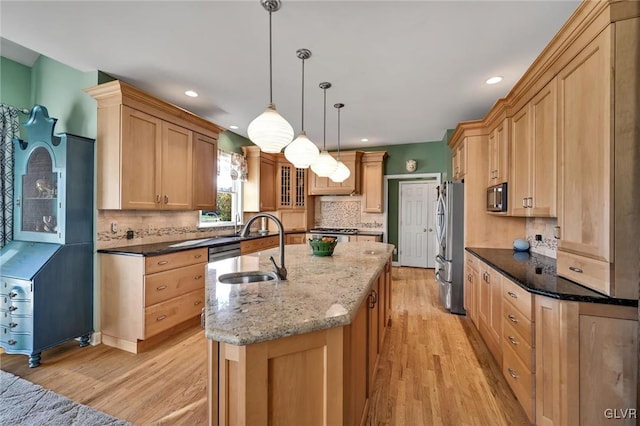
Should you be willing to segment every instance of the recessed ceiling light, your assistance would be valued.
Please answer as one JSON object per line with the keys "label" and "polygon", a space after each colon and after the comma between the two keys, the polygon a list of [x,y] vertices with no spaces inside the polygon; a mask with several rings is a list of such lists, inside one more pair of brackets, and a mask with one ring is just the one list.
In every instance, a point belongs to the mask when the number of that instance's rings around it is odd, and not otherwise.
{"label": "recessed ceiling light", "polygon": [[192,90],[187,90],[186,92],[185,90],[185,95],[186,95],[190,97],[194,97],[194,98],[198,96],[198,93]]}
{"label": "recessed ceiling light", "polygon": [[370,140],[366,138],[362,138],[361,141],[362,142],[367,142]]}
{"label": "recessed ceiling light", "polygon": [[239,127],[236,125],[230,125],[229,128],[233,130],[237,130]]}
{"label": "recessed ceiling light", "polygon": [[486,84],[493,85],[491,84],[496,84],[503,80],[503,77],[501,76],[495,76],[486,80]]}

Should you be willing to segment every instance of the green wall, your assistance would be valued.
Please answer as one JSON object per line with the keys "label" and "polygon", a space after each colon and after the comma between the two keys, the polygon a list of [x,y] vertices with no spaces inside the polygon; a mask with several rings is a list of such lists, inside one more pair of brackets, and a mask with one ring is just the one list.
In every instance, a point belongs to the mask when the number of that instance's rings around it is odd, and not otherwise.
{"label": "green wall", "polygon": [[[441,141],[426,142],[410,144],[383,146],[362,149],[366,151],[385,151],[389,154],[385,162],[385,175],[404,175],[400,178],[388,179],[387,229],[387,242],[398,247],[399,194],[399,182],[405,181],[423,180],[413,176],[417,174],[436,173],[441,173],[441,181],[447,180],[451,174],[451,151],[448,146],[448,141],[454,130],[447,130]],[[409,158],[417,161],[417,168],[415,172],[406,172],[406,162]],[[392,260],[397,261],[395,253]]]}
{"label": "green wall", "polygon": [[224,151],[229,152],[234,152],[242,154],[242,150],[241,147],[244,146],[254,145],[250,140],[229,130],[227,130],[219,134],[218,144],[218,148]]}
{"label": "green wall", "polygon": [[55,129],[56,133],[66,132],[95,139],[97,132],[97,108],[95,100],[85,93],[83,89],[98,84],[98,71],[81,72],[41,54],[32,67],[31,78],[31,105],[40,104],[47,108],[50,116],[58,119]]}
{"label": "green wall", "polygon": [[[0,103],[4,103],[22,109],[24,108],[29,109],[31,106],[30,94],[31,90],[31,68],[4,57],[0,57]],[[20,123],[25,121],[28,116],[24,114],[19,114]],[[23,139],[26,133],[24,129],[21,124],[20,134]]]}

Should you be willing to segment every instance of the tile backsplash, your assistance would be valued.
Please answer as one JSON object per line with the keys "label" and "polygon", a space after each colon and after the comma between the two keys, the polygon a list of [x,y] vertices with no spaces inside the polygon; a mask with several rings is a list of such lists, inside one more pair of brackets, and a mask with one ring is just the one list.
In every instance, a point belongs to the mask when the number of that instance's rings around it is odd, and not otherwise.
{"label": "tile backsplash", "polygon": [[[526,237],[530,245],[530,251],[539,254],[553,258],[557,258],[557,241],[554,236],[554,227],[557,226],[557,218],[526,218]],[[542,241],[535,241],[535,235],[537,234],[542,235]]]}
{"label": "tile backsplash", "polygon": [[315,227],[321,227],[344,228],[356,228],[360,230],[377,231],[383,231],[383,213],[367,213],[361,211],[362,196],[321,196],[316,198],[315,209]]}

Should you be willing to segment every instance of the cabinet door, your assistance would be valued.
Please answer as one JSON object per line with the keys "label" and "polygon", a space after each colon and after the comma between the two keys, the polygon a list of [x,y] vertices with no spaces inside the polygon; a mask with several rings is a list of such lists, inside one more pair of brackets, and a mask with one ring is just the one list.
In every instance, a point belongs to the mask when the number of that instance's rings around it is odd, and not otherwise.
{"label": "cabinet door", "polygon": [[122,134],[121,159],[122,165],[121,174],[122,190],[121,208],[129,210],[151,210],[161,208],[161,179],[162,157],[161,153],[162,145],[162,121],[157,118],[125,106],[122,106]]}
{"label": "cabinet door", "polygon": [[356,426],[363,424],[366,419],[368,406],[367,401],[368,397],[367,392],[368,369],[367,366],[367,338],[368,305],[365,299],[345,334],[345,339],[348,339],[344,346],[349,348],[346,362],[345,371],[350,373],[344,375],[345,382],[349,384],[345,387],[345,415],[344,424]]}
{"label": "cabinet door", "polygon": [[509,197],[508,201],[510,214],[517,216],[524,216],[528,215],[529,211],[527,203],[530,196],[531,156],[531,123],[530,104],[527,104],[519,111],[512,118],[511,169],[512,174],[509,184]]}
{"label": "cabinet door", "polygon": [[192,155],[193,151],[193,135],[192,131],[170,123],[162,122],[162,129],[163,134],[162,141],[162,200],[163,208],[175,210],[187,210],[192,209],[192,183],[193,177],[192,173],[193,161]]}
{"label": "cabinet door", "polygon": [[490,319],[491,329],[494,340],[498,345],[499,348],[502,337],[502,299],[503,301],[502,292],[502,275],[491,269],[488,278],[490,282],[491,292],[491,317]]}
{"label": "cabinet door", "polygon": [[612,192],[611,165],[612,158],[611,127],[612,118],[611,75],[611,31],[609,26],[558,74],[558,91],[559,103],[558,124],[559,164],[558,225],[560,229],[558,248],[604,261],[613,261],[610,251],[611,196]]}
{"label": "cabinet door", "polygon": [[379,278],[374,285],[369,296],[368,344],[368,395],[371,396],[372,392],[375,374],[379,351],[379,317],[380,313],[379,292]]}
{"label": "cabinet door", "polygon": [[508,179],[509,151],[509,123],[507,118],[496,129],[496,163],[497,167],[496,174],[496,183],[506,182]]}
{"label": "cabinet door", "polygon": [[532,128],[532,142],[530,171],[531,175],[529,196],[533,199],[528,203],[530,216],[539,217],[556,217],[557,173],[557,101],[556,80],[554,79],[540,92],[535,96],[531,102]]}
{"label": "cabinet door", "polygon": [[479,285],[481,287],[477,293],[479,295],[478,306],[478,317],[479,321],[489,326],[490,322],[491,298],[491,289],[489,281],[487,279],[487,274],[486,270],[482,270],[482,278]]}
{"label": "cabinet door", "polygon": [[363,190],[362,211],[367,212],[383,212],[383,175],[383,162],[367,162],[362,164],[363,182]]}
{"label": "cabinet door", "polygon": [[193,160],[193,203],[195,209],[204,210],[216,210],[217,185],[216,183],[217,175],[217,142],[213,139],[199,134],[194,137]]}
{"label": "cabinet door", "polygon": [[291,163],[277,162],[277,174],[276,181],[278,185],[277,188],[277,204],[278,209],[288,209],[292,208],[294,203],[292,197],[292,188],[294,184],[294,177],[295,169]]}
{"label": "cabinet door", "polygon": [[479,297],[478,293],[479,279],[478,281],[479,275],[475,269],[469,267],[465,267],[465,279],[464,292],[465,308],[467,316],[471,319],[474,324],[478,327],[478,306],[477,306]]}
{"label": "cabinet door", "polygon": [[496,132],[495,130],[488,135],[488,163],[489,167],[488,174],[488,186],[492,186],[497,184],[497,174],[496,176],[497,168],[497,164],[498,152],[497,143]]}
{"label": "cabinet door", "polygon": [[260,158],[260,211],[272,211],[276,210],[276,165],[274,161],[266,158]]}
{"label": "cabinet door", "polygon": [[461,179],[465,176],[466,172],[466,144],[463,139],[463,141],[456,151],[457,151],[457,155],[458,175],[457,179]]}

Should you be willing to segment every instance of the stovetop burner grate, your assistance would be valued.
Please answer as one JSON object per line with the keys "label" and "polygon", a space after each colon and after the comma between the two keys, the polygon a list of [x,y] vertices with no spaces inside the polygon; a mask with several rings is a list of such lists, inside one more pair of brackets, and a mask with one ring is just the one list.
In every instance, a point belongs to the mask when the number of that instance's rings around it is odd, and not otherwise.
{"label": "stovetop burner grate", "polygon": [[323,227],[319,228],[314,228],[309,231],[312,233],[324,233],[345,234],[355,234],[359,231],[358,230],[354,228],[326,228]]}

